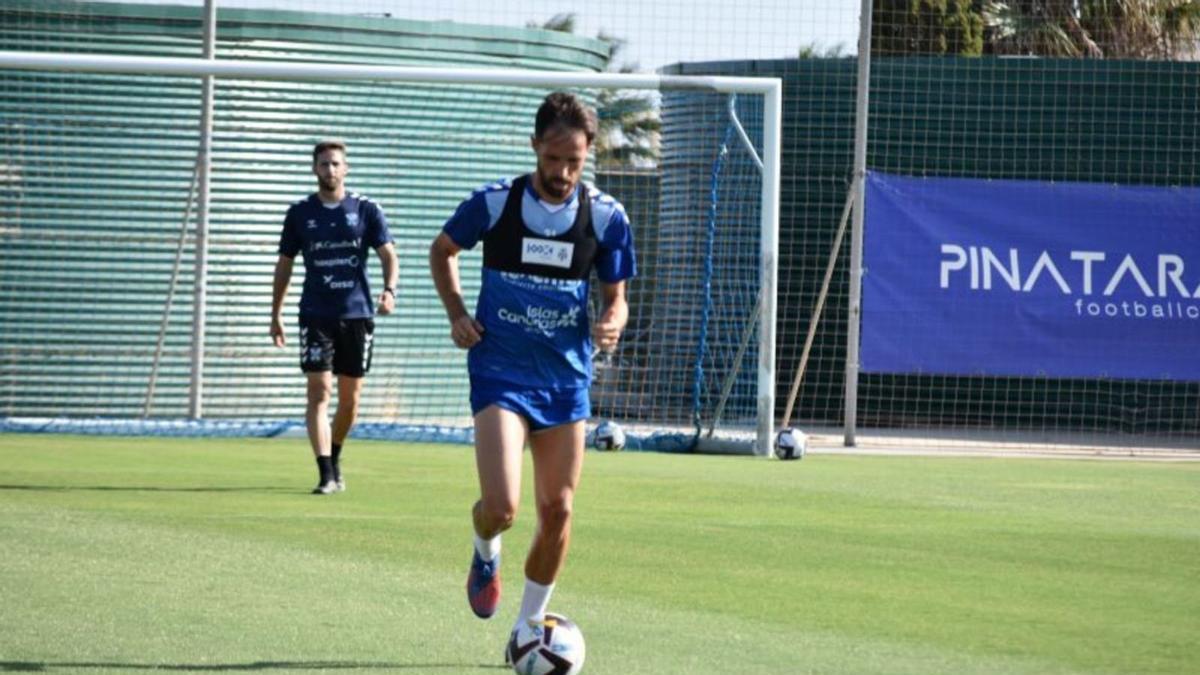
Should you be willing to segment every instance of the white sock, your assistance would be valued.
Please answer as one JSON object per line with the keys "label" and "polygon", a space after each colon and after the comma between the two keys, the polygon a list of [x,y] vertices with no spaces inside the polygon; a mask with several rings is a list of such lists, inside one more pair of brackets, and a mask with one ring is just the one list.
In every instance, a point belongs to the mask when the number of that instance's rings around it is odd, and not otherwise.
{"label": "white sock", "polygon": [[520,611],[514,628],[518,627],[528,620],[540,621],[544,619],[547,607],[555,584],[543,585],[526,578]]}
{"label": "white sock", "polygon": [[478,534],[474,534],[474,543],[475,549],[484,561],[491,561],[500,553],[501,547],[501,536],[497,535],[489,539],[483,539]]}

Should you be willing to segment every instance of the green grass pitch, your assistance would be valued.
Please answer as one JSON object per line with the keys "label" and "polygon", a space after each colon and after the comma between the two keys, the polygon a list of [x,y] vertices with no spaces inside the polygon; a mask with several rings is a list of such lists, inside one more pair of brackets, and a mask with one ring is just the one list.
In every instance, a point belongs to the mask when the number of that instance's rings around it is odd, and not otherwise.
{"label": "green grass pitch", "polygon": [[[1200,655],[1200,464],[977,458],[812,455],[800,462],[626,452],[589,453],[577,502],[573,547],[550,608],[575,619],[588,639],[587,674],[682,673],[961,674],[984,673],[1196,673]],[[464,446],[351,441],[346,450],[347,493],[325,497],[309,496],[316,470],[303,440],[118,438],[7,434],[0,444],[0,672],[502,673],[501,651],[519,602],[522,563],[533,523],[528,472],[518,525],[503,540],[505,595],[497,618],[484,622],[470,615],[463,588],[470,551],[469,508],[477,493],[472,451]]]}

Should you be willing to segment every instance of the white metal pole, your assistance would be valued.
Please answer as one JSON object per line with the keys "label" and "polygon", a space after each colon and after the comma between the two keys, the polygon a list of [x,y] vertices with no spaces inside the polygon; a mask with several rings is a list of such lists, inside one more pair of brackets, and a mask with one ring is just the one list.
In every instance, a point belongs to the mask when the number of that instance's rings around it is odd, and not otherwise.
{"label": "white metal pole", "polygon": [[[200,419],[203,414],[203,388],[207,295],[208,235],[210,204],[211,150],[214,103],[214,76],[206,73],[202,80],[202,103],[198,157],[198,201],[195,250],[193,315],[191,355],[191,378],[189,394],[189,418]],[[215,57],[216,12],[215,0],[205,0],[203,60],[213,62]]]}
{"label": "white metal pole", "polygon": [[779,215],[781,180],[782,136],[782,109],[783,89],[781,80],[773,78],[773,84],[764,97],[764,128],[760,252],[762,263],[760,285],[761,302],[758,389],[759,402],[758,409],[756,453],[771,458],[774,429],[776,346],[776,331],[779,235]]}
{"label": "white metal pole", "polygon": [[870,66],[871,56],[871,26],[872,0],[861,0],[861,8],[858,59],[854,158],[852,184],[854,195],[853,217],[849,288],[849,307],[847,332],[844,439],[844,445],[850,447],[856,444],[857,411],[861,309],[861,290],[867,142],[868,138]]}

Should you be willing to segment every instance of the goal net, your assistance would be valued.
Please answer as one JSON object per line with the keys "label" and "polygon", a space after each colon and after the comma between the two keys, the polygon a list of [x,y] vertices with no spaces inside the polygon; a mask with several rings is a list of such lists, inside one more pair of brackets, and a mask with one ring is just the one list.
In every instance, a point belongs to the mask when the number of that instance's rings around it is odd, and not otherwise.
{"label": "goal net", "polygon": [[[9,26],[0,72],[4,114],[0,119],[0,247],[0,418],[6,427],[139,433],[274,434],[302,424],[306,396],[296,345],[296,314],[304,267],[297,263],[285,312],[289,345],[277,350],[268,338],[272,273],[286,207],[315,191],[310,152],[315,141],[338,137],[349,145],[347,187],[382,205],[401,260],[396,312],[377,319],[375,355],[366,380],[356,435],[414,440],[468,440],[471,427],[464,353],[452,344],[445,315],[428,273],[428,246],[460,202],[482,185],[531,171],[536,161],[528,145],[537,106],[550,90],[571,90],[598,108],[603,130],[584,179],[623,204],[634,227],[639,273],[629,284],[630,321],[616,353],[596,357],[593,415],[625,424],[632,446],[684,450],[700,446],[767,451],[773,403],[773,292],[778,173],[777,79],[591,74],[594,40],[569,39],[520,68],[493,69],[486,56],[446,69],[437,54],[348,45],[321,63],[303,63],[289,44],[234,39],[217,63],[191,59],[195,46],[160,35],[147,55],[80,43],[60,32]],[[211,180],[198,180],[203,75],[216,75],[211,140]],[[472,304],[479,288],[479,247],[460,256],[464,295]],[[380,288],[379,262],[372,256],[366,263],[373,289]],[[640,119],[654,134],[634,137],[631,125]]]}

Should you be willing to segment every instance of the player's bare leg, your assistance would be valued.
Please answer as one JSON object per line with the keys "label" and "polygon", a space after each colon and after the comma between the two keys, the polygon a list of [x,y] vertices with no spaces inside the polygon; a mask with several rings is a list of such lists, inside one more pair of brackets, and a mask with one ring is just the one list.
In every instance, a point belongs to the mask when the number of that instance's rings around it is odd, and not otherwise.
{"label": "player's bare leg", "polygon": [[578,487],[583,466],[584,427],[582,420],[539,431],[529,438],[529,448],[533,455],[534,501],[538,507],[538,525],[526,562],[526,583],[521,598],[521,607],[504,653],[504,662],[510,664],[515,661],[517,628],[524,622],[545,620],[547,606],[571,541],[571,511],[575,503],[575,491]]}
{"label": "player's bare leg", "polygon": [[516,658],[516,634],[522,623],[544,619],[557,576],[563,565],[569,545],[574,495],[580,480],[584,454],[585,429],[583,420],[539,431],[531,436],[530,443],[534,464],[535,502],[538,514],[538,523],[525,567],[526,579],[520,608],[505,654],[505,662],[510,665]]}
{"label": "player's bare leg", "polygon": [[538,524],[525,568],[527,578],[543,585],[552,584],[560,571],[569,546],[574,495],[580,479],[584,455],[585,426],[583,420],[540,431],[532,435],[530,442],[534,465],[535,500],[538,517]]}
{"label": "player's bare leg", "polygon": [[343,444],[356,421],[364,378],[339,375],[337,380],[338,394],[338,401],[331,428],[331,462],[334,479],[340,492],[346,489],[340,466],[340,456]]}
{"label": "player's bare leg", "polygon": [[313,494],[328,494],[337,488],[332,476],[331,459],[331,430],[328,414],[328,409],[332,391],[332,375],[329,371],[307,373],[306,430],[320,473],[318,485]]}
{"label": "player's bare leg", "polygon": [[500,590],[499,564],[500,534],[511,526],[515,518],[519,501],[522,453],[528,431],[526,420],[512,412],[494,405],[486,408],[475,416],[475,441],[477,472],[480,484],[481,498],[473,506],[472,515],[476,537],[471,569],[467,585],[468,599],[475,614],[481,618],[491,618],[499,602]]}

